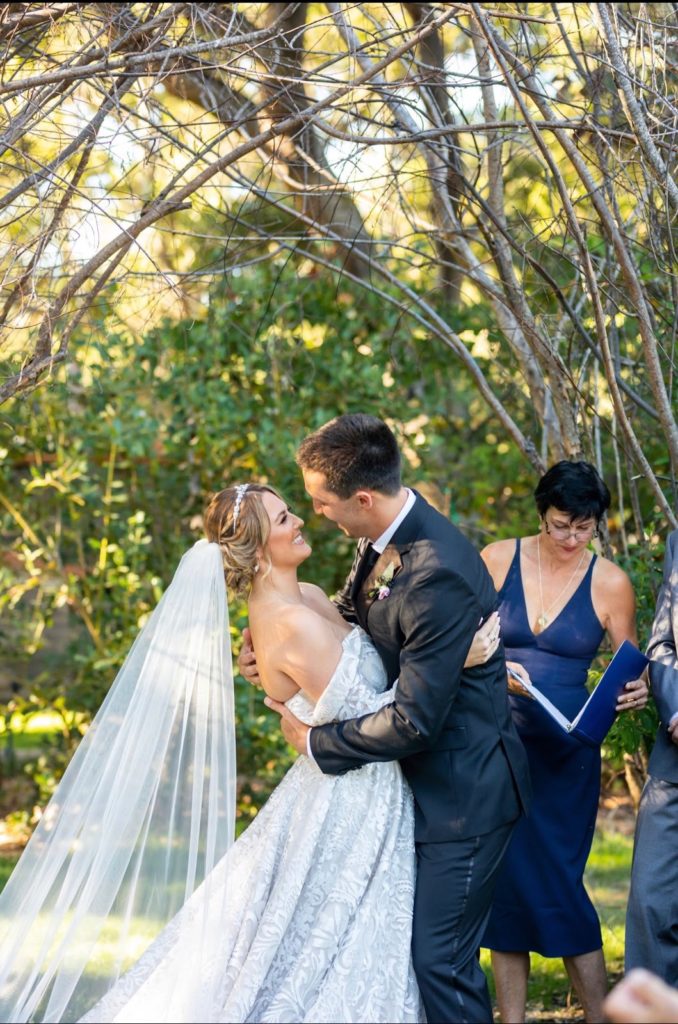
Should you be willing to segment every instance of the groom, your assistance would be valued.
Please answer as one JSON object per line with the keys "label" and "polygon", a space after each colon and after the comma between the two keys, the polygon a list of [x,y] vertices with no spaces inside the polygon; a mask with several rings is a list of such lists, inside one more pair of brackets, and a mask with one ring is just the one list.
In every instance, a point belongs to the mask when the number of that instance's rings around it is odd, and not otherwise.
{"label": "groom", "polygon": [[505,665],[501,648],[487,663],[466,670],[463,665],[478,625],[494,611],[497,593],[478,553],[462,534],[420,496],[401,485],[398,443],[385,422],[358,413],[335,418],[303,441],[296,457],[314,507],[350,536],[363,539],[345,586],[336,603],[344,616],[367,630],[380,653],[391,684],[399,680],[393,703],[361,718],[310,728],[280,704],[267,698],[266,703],[281,714],[283,734],[299,752],[311,754],[324,774],[339,774],[375,761],[399,760],[415,797],[417,874],[412,943],[414,964],[428,1022],[491,1022],[492,1014],[486,982],[476,956],[491,904],[495,877],[514,824],[525,807],[529,785],[526,758],[509,713]]}

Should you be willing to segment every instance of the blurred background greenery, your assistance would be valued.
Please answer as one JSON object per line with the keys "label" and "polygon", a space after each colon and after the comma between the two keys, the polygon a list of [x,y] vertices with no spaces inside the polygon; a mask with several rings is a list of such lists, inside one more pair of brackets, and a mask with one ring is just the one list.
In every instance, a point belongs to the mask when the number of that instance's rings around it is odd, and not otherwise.
{"label": "blurred background greenery", "polygon": [[[396,431],[404,453],[405,477],[457,523],[478,546],[534,528],[537,521],[531,494],[536,477],[511,445],[461,372],[452,377],[439,352],[412,334],[393,311],[344,284],[339,292],[320,274],[303,275],[292,260],[273,260],[214,288],[205,317],[167,321],[143,336],[111,332],[107,308],[78,348],[78,357],[61,380],[13,402],[11,430],[5,420],[0,463],[0,665],[0,725],[1,815],[30,828],[104,696],[137,631],[167,585],[183,551],[201,534],[201,512],[210,494],[232,481],[265,480],[274,483],[304,520],[314,552],[303,574],[331,594],[341,584],[352,558],[352,543],[310,510],[294,460],[295,447],[306,433],[339,412],[362,410],[386,417]],[[260,693],[240,679],[236,682],[241,789],[239,813],[246,822],[290,762],[274,716],[263,707]],[[623,750],[638,758],[655,726],[653,711],[620,721],[606,746],[606,786],[629,776]],[[661,551],[656,543],[619,559],[631,573],[638,593],[640,636],[645,639],[651,619]],[[232,643],[237,656],[247,612],[242,601],[231,605]],[[469,331],[483,328],[483,309],[463,313]],[[514,415],[528,422],[533,412],[525,401],[516,403]],[[617,546],[619,523],[611,517],[611,542]],[[271,302],[273,277],[283,303]]]}
{"label": "blurred background greenery", "polygon": [[[0,10],[3,47],[0,178],[0,843],[0,886],[35,824],[139,630],[171,578],[182,552],[201,534],[201,513],[210,495],[228,482],[272,481],[303,519],[314,551],[304,575],[331,593],[344,581],[353,545],[309,508],[294,461],[295,446],[308,432],[339,413],[362,410],[387,418],[402,445],[406,478],[479,546],[536,528],[532,493],[541,469],[558,458],[586,458],[599,466],[614,496],[601,550],[628,570],[636,592],[641,647],[652,623],[666,532],[678,515],[678,431],[675,408],[677,301],[673,124],[675,11],[669,4],[507,4],[463,6],[427,4],[85,4],[5,4]],[[632,826],[657,720],[653,707],[618,720],[605,742],[601,823],[588,869],[612,974],[620,973]],[[258,691],[236,678],[239,789],[238,829],[246,827],[292,757]],[[560,964],[534,959],[530,1020],[576,1016]],[[238,600],[230,606],[233,652],[238,653],[247,608]],[[590,674],[594,684],[610,652],[604,651]]]}

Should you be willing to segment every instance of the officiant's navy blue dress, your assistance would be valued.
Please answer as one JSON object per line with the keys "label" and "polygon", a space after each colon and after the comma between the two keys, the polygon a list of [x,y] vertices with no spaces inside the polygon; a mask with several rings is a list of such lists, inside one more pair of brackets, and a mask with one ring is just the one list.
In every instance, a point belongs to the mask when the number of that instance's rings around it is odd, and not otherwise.
{"label": "officiant's navy blue dress", "polygon": [[[534,951],[549,957],[577,956],[602,947],[599,919],[582,881],[593,838],[600,790],[600,752],[567,735],[534,699],[511,694],[512,715],[528,756],[534,796],[529,816],[520,820],[514,831],[497,882],[492,910],[482,945],[500,952]],[[560,614],[539,634],[534,635],[528,621],[520,564],[520,541],[498,598],[506,660],[522,663],[534,683],[570,721],[587,700],[586,679],[589,666],[605,633],[592,605],[591,580],[595,555],[583,580]]]}

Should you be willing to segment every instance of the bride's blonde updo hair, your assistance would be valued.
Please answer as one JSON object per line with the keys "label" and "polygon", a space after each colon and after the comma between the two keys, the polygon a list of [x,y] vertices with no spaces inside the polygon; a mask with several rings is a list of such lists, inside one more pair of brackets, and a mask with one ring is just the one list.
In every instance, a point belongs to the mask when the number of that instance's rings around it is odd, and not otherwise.
{"label": "bride's blonde updo hair", "polygon": [[221,549],[227,587],[231,592],[239,595],[248,593],[259,567],[259,551],[266,546],[270,532],[270,522],[268,514],[261,500],[261,495],[266,492],[281,497],[272,486],[255,484],[229,486],[215,495],[208,504],[204,516],[204,529],[208,541],[218,543]]}

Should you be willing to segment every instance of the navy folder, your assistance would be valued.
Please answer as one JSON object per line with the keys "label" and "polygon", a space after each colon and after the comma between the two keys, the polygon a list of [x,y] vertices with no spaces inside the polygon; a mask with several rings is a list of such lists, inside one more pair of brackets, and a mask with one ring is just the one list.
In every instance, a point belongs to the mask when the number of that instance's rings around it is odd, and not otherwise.
{"label": "navy folder", "polygon": [[615,653],[599,682],[576,717],[570,722],[534,684],[529,685],[516,673],[509,669],[509,674],[519,682],[530,695],[535,698],[563,729],[564,731],[590,746],[600,746],[615,720],[617,700],[627,682],[639,678],[650,660],[628,640],[624,640]]}

